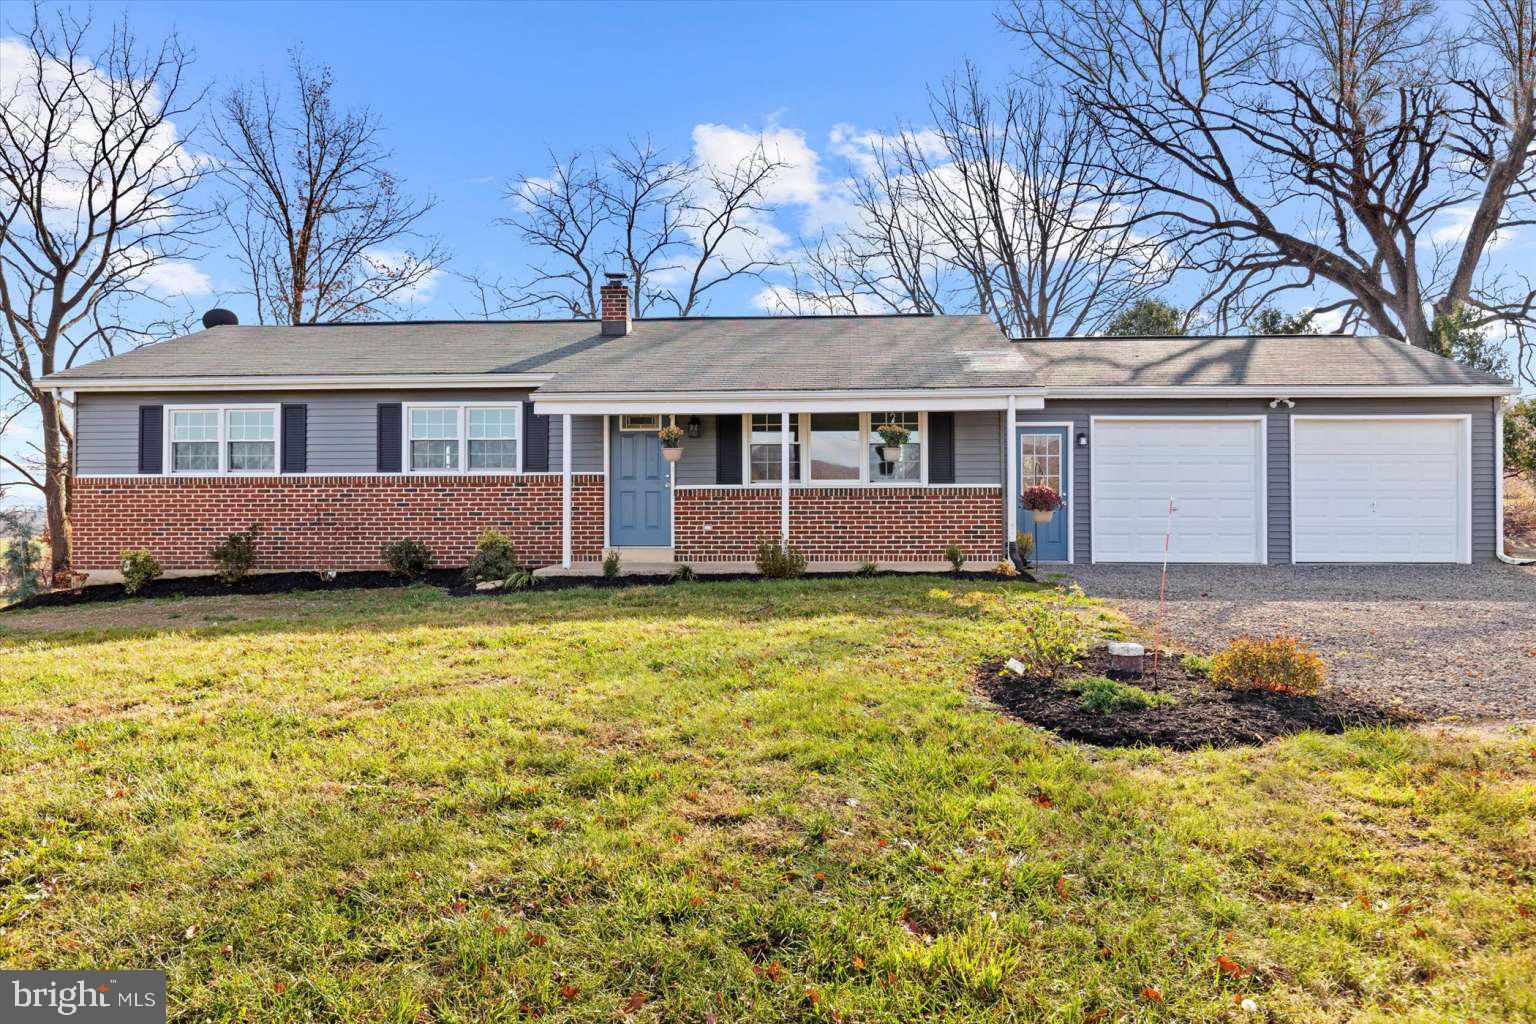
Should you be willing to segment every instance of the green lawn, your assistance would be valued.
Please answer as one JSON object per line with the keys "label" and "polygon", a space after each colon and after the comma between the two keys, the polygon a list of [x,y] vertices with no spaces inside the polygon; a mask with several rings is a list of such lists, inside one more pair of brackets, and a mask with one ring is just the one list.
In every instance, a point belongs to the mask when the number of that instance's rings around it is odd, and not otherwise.
{"label": "green lawn", "polygon": [[1178,755],[1065,748],[976,700],[968,684],[976,660],[1006,652],[1010,619],[1027,588],[927,579],[719,584],[451,599],[434,590],[128,603],[0,616],[0,962],[9,967],[158,967],[169,971],[173,1021],[845,1020],[1242,1021],[1509,1021],[1535,1019],[1536,735],[1377,731],[1297,738],[1258,749]]}

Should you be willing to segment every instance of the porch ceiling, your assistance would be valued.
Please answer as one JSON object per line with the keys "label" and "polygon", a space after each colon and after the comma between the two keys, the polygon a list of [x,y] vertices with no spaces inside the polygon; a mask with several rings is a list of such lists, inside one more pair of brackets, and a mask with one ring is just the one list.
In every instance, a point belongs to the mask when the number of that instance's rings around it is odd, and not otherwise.
{"label": "porch ceiling", "polygon": [[1012,395],[1019,410],[1038,410],[1044,407],[1044,390],[1009,391],[952,389],[936,391],[800,392],[765,392],[722,394],[636,393],[542,396],[534,394],[534,411],[539,414],[574,414],[579,415],[673,413],[711,414],[805,412],[880,412],[898,408],[905,411],[940,411],[1005,410]]}

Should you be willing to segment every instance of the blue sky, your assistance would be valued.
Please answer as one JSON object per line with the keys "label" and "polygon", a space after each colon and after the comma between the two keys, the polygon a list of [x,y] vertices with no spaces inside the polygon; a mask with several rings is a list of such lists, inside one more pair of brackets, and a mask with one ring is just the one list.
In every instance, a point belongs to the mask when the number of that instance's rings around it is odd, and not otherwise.
{"label": "blue sky", "polygon": [[[503,185],[518,174],[545,172],[550,150],[560,154],[622,144],[628,136],[649,136],[679,156],[693,148],[699,125],[719,144],[767,130],[800,157],[802,165],[786,183],[780,226],[788,232],[814,227],[818,197],[832,187],[843,168],[830,136],[840,125],[866,131],[924,119],[927,88],[969,58],[1000,80],[1019,62],[1020,50],[995,26],[992,2],[900,3],[585,3],[581,4],[136,2],[122,7],[98,3],[92,13],[102,26],[124,9],[135,32],[148,42],[174,31],[197,52],[193,75],[215,97],[236,83],[266,78],[287,86],[287,51],[294,46],[333,68],[338,103],[370,106],[382,119],[394,169],[414,195],[434,195],[439,203],[422,225],[454,254],[449,270],[515,277],[526,264],[511,230],[493,222],[507,211]],[[195,283],[185,302],[200,310],[219,301],[251,323],[254,311],[237,269],[215,239],[178,280]],[[469,292],[451,273],[441,276],[406,313],[424,319],[473,313]],[[751,286],[717,296],[713,313],[757,312]],[[9,452],[36,435],[33,421],[0,439]],[[184,119],[194,151],[208,151],[207,135]],[[41,500],[29,489],[15,489],[4,500],[31,503]],[[6,26],[27,15],[21,4],[7,4]]]}

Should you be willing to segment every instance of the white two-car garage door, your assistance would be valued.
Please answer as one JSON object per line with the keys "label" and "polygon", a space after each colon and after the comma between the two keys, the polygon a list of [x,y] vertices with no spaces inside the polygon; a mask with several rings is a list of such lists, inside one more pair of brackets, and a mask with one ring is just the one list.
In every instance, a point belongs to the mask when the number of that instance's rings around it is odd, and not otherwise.
{"label": "white two-car garage door", "polygon": [[1163,559],[1165,535],[1170,529],[1169,502],[1174,504],[1168,557],[1173,562],[1258,563],[1265,561],[1265,475],[1263,422],[1258,418],[1094,418],[1092,425],[1092,553],[1094,562],[1155,562]]}
{"label": "white two-car garage door", "polygon": [[1311,418],[1297,416],[1292,420],[1292,509],[1293,559],[1298,562],[1455,562],[1470,560],[1469,423],[1465,418]]}

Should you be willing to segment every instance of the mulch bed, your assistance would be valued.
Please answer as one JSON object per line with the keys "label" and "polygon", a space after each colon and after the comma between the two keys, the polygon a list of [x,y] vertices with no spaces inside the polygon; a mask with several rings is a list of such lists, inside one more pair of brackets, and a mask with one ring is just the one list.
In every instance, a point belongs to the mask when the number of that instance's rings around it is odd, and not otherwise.
{"label": "mulch bed", "polygon": [[[465,582],[462,568],[431,570],[417,581],[406,580],[383,571],[342,571],[329,580],[316,572],[276,572],[253,575],[235,584],[226,583],[211,575],[159,579],[146,584],[136,594],[128,594],[121,583],[98,584],[71,591],[46,592],[1,608],[0,612],[89,604],[145,598],[175,598],[262,595],[370,589],[398,589],[418,583],[439,587],[453,597],[491,596],[505,591],[481,592]],[[532,593],[582,588],[613,589],[671,584],[676,581],[669,575],[653,574],[613,577],[540,577]],[[1009,577],[988,570],[941,574],[948,579],[1035,582],[1027,573]],[[755,572],[697,575],[694,582],[705,583],[763,579]],[[866,574],[850,572],[808,572],[803,579],[869,578]],[[917,575],[882,570],[871,575],[879,577]]]}
{"label": "mulch bed", "polygon": [[1145,673],[1137,678],[1109,670],[1108,652],[1099,647],[1070,676],[1102,675],[1175,698],[1175,704],[1096,715],[1082,708],[1080,695],[1050,680],[1014,675],[999,661],[987,662],[977,670],[977,684],[982,692],[1012,716],[1050,730],[1065,739],[1107,747],[1154,746],[1176,750],[1254,745],[1308,730],[1334,734],[1359,726],[1408,724],[1416,718],[1327,690],[1315,697],[1261,692],[1235,692],[1219,689],[1202,676],[1186,671],[1177,657],[1162,659],[1158,680],[1152,679],[1150,656]]}

